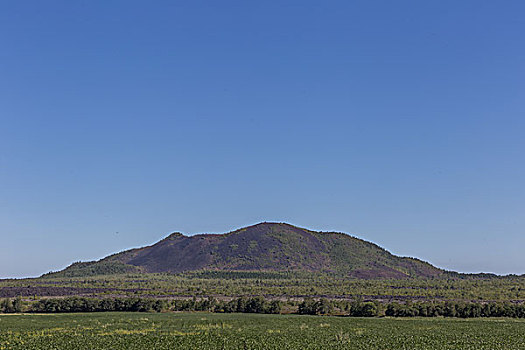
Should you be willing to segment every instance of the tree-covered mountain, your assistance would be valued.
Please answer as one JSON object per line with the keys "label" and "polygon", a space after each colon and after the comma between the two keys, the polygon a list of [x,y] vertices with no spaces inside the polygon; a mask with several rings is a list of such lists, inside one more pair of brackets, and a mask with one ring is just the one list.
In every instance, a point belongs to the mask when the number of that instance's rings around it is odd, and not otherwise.
{"label": "tree-covered mountain", "polygon": [[121,252],[97,261],[76,263],[61,271],[51,275],[68,277],[136,272],[153,273],[175,273],[199,270],[294,271],[325,272],[341,274],[359,278],[387,278],[432,277],[442,275],[444,271],[418,259],[396,256],[374,244],[343,233],[329,232],[316,232],[284,223],[261,223],[224,234],[202,234],[191,236],[186,236],[180,233],[174,233],[153,245]]}

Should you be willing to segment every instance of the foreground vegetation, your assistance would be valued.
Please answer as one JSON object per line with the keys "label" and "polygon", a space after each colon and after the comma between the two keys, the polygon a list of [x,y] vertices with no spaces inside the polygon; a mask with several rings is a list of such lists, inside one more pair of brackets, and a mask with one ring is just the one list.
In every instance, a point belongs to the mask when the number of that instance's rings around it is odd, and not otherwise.
{"label": "foreground vegetation", "polygon": [[322,317],[291,315],[220,314],[190,313],[91,313],[86,314],[34,315],[0,315],[0,349],[25,350],[57,349],[66,350],[83,350],[112,349],[116,350],[175,349],[334,349],[479,349],[525,349],[525,321],[506,319],[477,319],[473,320],[412,318],[412,319]]}
{"label": "foreground vegetation", "polygon": [[41,299],[37,301],[24,301],[19,297],[13,300],[9,298],[0,300],[0,313],[68,313],[126,311],[137,312],[196,311],[204,311],[218,313],[249,313],[266,314],[295,313],[305,315],[331,315],[361,317],[380,317],[384,316],[403,317],[458,317],[462,318],[497,317],[525,318],[525,304],[518,304],[506,302],[473,303],[457,302],[435,302],[425,301],[413,303],[409,301],[405,303],[370,301],[364,302],[359,299],[351,301],[345,300],[335,300],[306,298],[301,301],[288,300],[282,301],[277,299],[269,300],[259,296],[234,298],[229,300],[218,300],[214,298],[200,298],[167,300],[163,299],[127,298],[88,298],[76,297]]}

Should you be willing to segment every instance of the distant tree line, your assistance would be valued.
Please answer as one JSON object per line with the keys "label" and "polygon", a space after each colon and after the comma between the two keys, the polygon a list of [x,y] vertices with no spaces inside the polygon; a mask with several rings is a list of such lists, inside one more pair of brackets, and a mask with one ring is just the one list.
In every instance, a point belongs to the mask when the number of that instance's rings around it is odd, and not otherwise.
{"label": "distant tree line", "polygon": [[198,311],[221,313],[253,313],[266,314],[295,313],[306,315],[333,315],[357,317],[454,317],[465,318],[488,317],[502,317],[525,318],[525,304],[521,304],[506,302],[495,302],[483,303],[452,301],[440,302],[428,301],[400,303],[396,302],[384,303],[376,301],[363,301],[359,299],[351,301],[307,298],[300,302],[292,301],[268,300],[260,296],[254,297],[241,297],[228,300],[218,300],[212,297],[199,299],[179,299],[173,300],[145,298],[88,298],[82,297],[50,298],[33,301],[24,301],[19,297],[14,299],[8,298],[0,300],[0,313],[18,313],[22,312],[43,313],[105,312],[110,311],[143,312]]}
{"label": "distant tree line", "polygon": [[172,300],[168,310],[175,311],[205,311],[221,313],[254,313],[277,314],[281,313],[282,307],[282,302],[278,300],[267,300],[260,296],[255,297],[242,297],[233,299],[229,301],[223,301],[212,298],[207,298],[199,300],[194,299],[186,300]]}
{"label": "distant tree line", "polygon": [[397,303],[392,303],[388,304],[385,311],[385,315],[397,317],[415,317],[413,316],[430,317],[440,316],[447,317],[472,318],[481,317],[502,317],[525,318],[525,304],[516,304],[508,302],[473,303],[448,301],[437,303],[429,302],[407,303],[403,304]]}
{"label": "distant tree line", "polygon": [[277,314],[281,312],[282,303],[277,300],[267,300],[259,296],[257,297],[241,297],[227,301],[223,301],[211,298],[180,300],[150,299],[152,298],[105,298],[101,299],[95,298],[74,297],[60,298],[51,298],[41,299],[37,301],[31,302],[24,308],[20,297],[13,300],[8,298],[0,300],[0,313],[15,313],[23,311],[37,313],[62,313],[119,311],[136,312],[190,311],[204,311],[222,313],[256,313]]}
{"label": "distant tree line", "polygon": [[229,279],[233,280],[238,279],[287,279],[292,277],[292,273],[282,272],[260,271],[235,271],[213,270],[205,270],[203,271],[191,272],[183,273],[183,277],[184,276],[189,279],[222,279],[220,280]]}
{"label": "distant tree line", "polygon": [[364,302],[360,300],[350,301],[341,301],[322,299],[316,300],[306,298],[298,305],[298,313],[314,315],[334,314],[357,317],[376,317],[380,316],[403,317],[452,317],[465,318],[488,317],[502,317],[525,318],[525,304],[519,304],[507,302],[497,302],[481,303],[454,301],[438,302],[429,301],[400,303],[396,302],[386,303],[368,301]]}
{"label": "distant tree line", "polygon": [[77,297],[70,297],[66,298],[59,298],[41,299],[31,305],[28,311],[38,313],[63,313],[86,312],[124,311],[133,312],[148,312],[155,311],[160,312],[165,309],[165,301],[160,299],[132,298],[107,298],[101,299]]}

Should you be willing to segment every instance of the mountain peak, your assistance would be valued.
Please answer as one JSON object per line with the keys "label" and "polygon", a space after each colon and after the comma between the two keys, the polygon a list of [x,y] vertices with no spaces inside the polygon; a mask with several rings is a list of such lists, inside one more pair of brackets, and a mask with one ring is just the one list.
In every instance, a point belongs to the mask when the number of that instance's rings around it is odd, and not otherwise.
{"label": "mountain peak", "polygon": [[186,237],[180,232],[174,232],[170,234],[164,239],[174,239],[182,237]]}
{"label": "mountain peak", "polygon": [[344,234],[313,231],[282,222],[262,222],[224,234],[205,234],[185,237],[181,232],[175,232],[153,245],[143,248],[128,250],[108,257],[97,262],[91,262],[88,269],[82,265],[71,267],[59,273],[69,276],[73,274],[83,276],[90,271],[130,271],[155,273],[160,272],[177,273],[185,271],[204,270],[285,271],[303,271],[335,273],[357,278],[390,278],[431,277],[441,275],[443,271],[425,262],[395,256],[375,244]]}
{"label": "mountain peak", "polygon": [[241,230],[245,230],[253,228],[265,229],[286,228],[299,228],[295,226],[288,223],[282,222],[269,222],[263,221],[265,222],[260,222],[256,224],[245,227],[237,230],[237,231]]}

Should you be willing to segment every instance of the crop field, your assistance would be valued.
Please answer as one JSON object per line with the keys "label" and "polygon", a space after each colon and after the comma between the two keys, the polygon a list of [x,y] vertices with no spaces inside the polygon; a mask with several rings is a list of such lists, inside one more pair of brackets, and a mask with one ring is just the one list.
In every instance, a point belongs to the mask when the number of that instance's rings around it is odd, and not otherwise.
{"label": "crop field", "polygon": [[63,349],[112,349],[116,350],[149,349],[324,349],[520,349],[525,349],[525,321],[512,319],[478,319],[474,320],[446,319],[428,319],[356,318],[284,315],[183,313],[91,313],[85,314],[27,315],[0,315],[0,349],[40,350]]}

